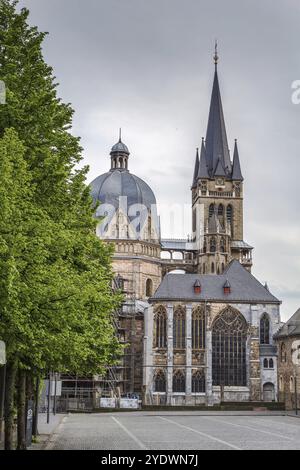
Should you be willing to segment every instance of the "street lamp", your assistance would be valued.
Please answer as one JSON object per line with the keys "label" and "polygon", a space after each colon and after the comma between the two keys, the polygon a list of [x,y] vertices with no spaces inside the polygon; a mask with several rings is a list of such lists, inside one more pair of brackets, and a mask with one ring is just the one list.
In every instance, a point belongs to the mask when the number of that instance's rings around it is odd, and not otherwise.
{"label": "street lamp", "polygon": [[6,346],[4,342],[0,340],[0,442],[2,439],[2,432],[3,426],[4,410],[5,391],[6,373]]}

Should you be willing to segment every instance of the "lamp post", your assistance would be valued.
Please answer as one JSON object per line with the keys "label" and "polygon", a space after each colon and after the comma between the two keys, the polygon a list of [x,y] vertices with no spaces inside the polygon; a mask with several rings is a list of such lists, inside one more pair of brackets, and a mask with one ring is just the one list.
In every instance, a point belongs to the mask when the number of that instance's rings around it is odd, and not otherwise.
{"label": "lamp post", "polygon": [[6,377],[6,346],[4,342],[0,340],[0,442],[2,439],[2,435],[4,412],[5,391]]}
{"label": "lamp post", "polygon": [[294,381],[295,399],[295,414],[298,415],[298,407],[297,390],[297,375],[295,372]]}

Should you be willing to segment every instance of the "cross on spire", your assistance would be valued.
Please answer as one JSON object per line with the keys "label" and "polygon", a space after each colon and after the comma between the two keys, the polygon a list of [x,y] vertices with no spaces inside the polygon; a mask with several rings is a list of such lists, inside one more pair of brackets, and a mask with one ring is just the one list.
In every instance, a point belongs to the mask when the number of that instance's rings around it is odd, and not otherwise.
{"label": "cross on spire", "polygon": [[217,70],[218,59],[219,61],[218,50],[218,43],[216,39],[215,41],[215,47],[214,62],[216,68]]}

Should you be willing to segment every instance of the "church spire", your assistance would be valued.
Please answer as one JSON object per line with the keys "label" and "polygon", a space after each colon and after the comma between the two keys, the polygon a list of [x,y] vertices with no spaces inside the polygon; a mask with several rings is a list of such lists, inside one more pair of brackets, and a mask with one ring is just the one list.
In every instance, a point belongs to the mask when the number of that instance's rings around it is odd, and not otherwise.
{"label": "church spire", "polygon": [[198,178],[207,179],[209,179],[209,175],[207,165],[206,154],[204,138],[202,138],[201,152],[200,157],[200,162],[199,167]]}
{"label": "church spire", "polygon": [[193,179],[192,188],[195,188],[197,184],[197,181],[199,169],[199,150],[197,147],[196,152],[196,156],[194,172]]}
{"label": "church spire", "polygon": [[233,165],[232,176],[232,180],[241,181],[243,181],[243,178],[241,170],[239,155],[237,143],[237,140],[235,140],[234,154],[233,159]]}
{"label": "church spire", "polygon": [[209,171],[212,177],[214,176],[214,172],[218,165],[218,161],[221,160],[221,166],[224,168],[226,175],[230,175],[232,170],[229,152],[226,130],[219,84],[217,66],[219,58],[217,47],[217,42],[215,48],[214,62],[215,64],[215,71],[210,107],[206,139],[206,157]]}

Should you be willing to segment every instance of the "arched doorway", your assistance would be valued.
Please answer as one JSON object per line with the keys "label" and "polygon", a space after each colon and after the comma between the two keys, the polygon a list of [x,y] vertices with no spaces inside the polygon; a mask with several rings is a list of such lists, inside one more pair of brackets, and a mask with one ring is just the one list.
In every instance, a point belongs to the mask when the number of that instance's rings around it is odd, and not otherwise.
{"label": "arched doorway", "polygon": [[268,382],[263,385],[263,401],[266,402],[270,402],[275,401],[275,388],[273,383]]}
{"label": "arched doorway", "polygon": [[246,351],[247,329],[247,323],[241,313],[229,307],[224,310],[215,321],[212,328],[212,371],[213,385],[220,386],[247,386]]}

